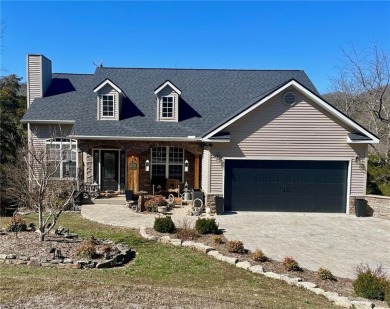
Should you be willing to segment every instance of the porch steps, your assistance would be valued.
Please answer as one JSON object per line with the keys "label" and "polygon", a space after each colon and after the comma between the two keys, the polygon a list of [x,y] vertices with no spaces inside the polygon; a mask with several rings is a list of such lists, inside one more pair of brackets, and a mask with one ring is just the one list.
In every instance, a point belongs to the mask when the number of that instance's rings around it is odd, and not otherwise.
{"label": "porch steps", "polygon": [[97,198],[93,200],[93,203],[96,204],[121,205],[125,205],[126,203],[126,199],[125,195],[121,195],[123,196],[119,196],[107,198]]}

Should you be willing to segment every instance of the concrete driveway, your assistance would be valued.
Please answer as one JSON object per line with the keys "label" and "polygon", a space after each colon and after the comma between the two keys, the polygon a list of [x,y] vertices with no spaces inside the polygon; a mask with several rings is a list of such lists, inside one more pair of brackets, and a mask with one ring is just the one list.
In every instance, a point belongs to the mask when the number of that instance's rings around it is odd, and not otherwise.
{"label": "concrete driveway", "polygon": [[339,214],[276,213],[253,212],[237,212],[216,217],[220,227],[225,230],[225,236],[230,240],[241,240],[247,249],[254,250],[259,247],[269,257],[276,260],[282,260],[287,256],[292,256],[302,267],[313,270],[323,267],[330,269],[334,275],[342,277],[355,278],[354,266],[360,263],[367,263],[372,266],[381,265],[390,275],[390,221],[369,217],[359,218],[351,215]]}
{"label": "concrete driveway", "polygon": [[[360,218],[351,215],[339,214],[273,213],[255,212],[239,212],[214,217],[225,232],[225,236],[230,240],[241,240],[247,249],[254,250],[259,247],[270,258],[281,261],[285,256],[291,256],[297,260],[300,266],[312,270],[316,270],[320,267],[329,268],[335,276],[355,278],[354,266],[360,263],[367,263],[373,266],[381,264],[390,275],[390,220],[379,219],[370,217]],[[152,228],[156,214],[136,213],[123,205],[102,205],[84,205],[81,212],[84,217],[97,222],[118,226],[137,228],[141,225]],[[188,208],[176,209],[172,219],[178,224],[184,219],[195,221],[196,217],[187,217]]]}

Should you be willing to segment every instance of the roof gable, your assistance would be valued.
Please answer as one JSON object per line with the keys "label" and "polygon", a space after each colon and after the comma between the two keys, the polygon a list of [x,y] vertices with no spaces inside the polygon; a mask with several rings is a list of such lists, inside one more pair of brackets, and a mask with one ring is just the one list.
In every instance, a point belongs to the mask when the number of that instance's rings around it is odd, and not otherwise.
{"label": "roof gable", "polygon": [[111,87],[119,93],[122,94],[122,90],[109,79],[108,78],[94,88],[94,92],[96,93],[107,85],[111,86]]}
{"label": "roof gable", "polygon": [[314,102],[323,108],[342,122],[354,129],[359,133],[367,137],[366,139],[354,140],[349,137],[348,142],[373,143],[379,143],[379,139],[375,135],[364,128],[347,116],[334,107],[294,79],[293,79],[273,90],[267,93],[261,98],[256,101],[245,108],[239,110],[228,119],[227,119],[203,135],[203,141],[211,141],[213,136],[214,136],[223,130],[228,126],[252,111],[272,98],[286,90],[287,88],[292,87],[308,97]]}
{"label": "roof gable", "polygon": [[166,81],[155,90],[154,93],[156,95],[162,90],[166,87],[168,86],[173,90],[179,95],[181,95],[181,90],[178,88],[172,83],[168,80]]}

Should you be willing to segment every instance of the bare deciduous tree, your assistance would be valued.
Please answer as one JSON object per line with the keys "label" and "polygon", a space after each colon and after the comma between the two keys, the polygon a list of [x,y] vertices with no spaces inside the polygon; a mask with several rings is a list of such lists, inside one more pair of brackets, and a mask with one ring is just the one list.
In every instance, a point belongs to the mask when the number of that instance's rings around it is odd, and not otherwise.
{"label": "bare deciduous tree", "polygon": [[368,52],[363,54],[357,49],[355,45],[351,45],[349,50],[343,50],[344,63],[340,70],[339,76],[332,79],[333,93],[323,96],[326,98],[339,109],[380,137],[381,143],[375,149],[377,153],[389,158],[390,154],[390,67],[388,51],[382,49],[377,45],[373,45]]}
{"label": "bare deciduous tree", "polygon": [[[51,142],[43,144],[38,144],[29,139],[22,145],[16,155],[16,162],[5,167],[6,179],[8,186],[7,193],[20,205],[35,210],[38,214],[38,229],[40,240],[43,241],[45,237],[55,226],[60,216],[72,203],[75,190],[75,175],[66,175],[66,171],[63,171],[63,175],[68,177],[59,178],[61,169],[65,170],[69,170],[69,149],[51,147]],[[51,138],[51,141],[57,141],[62,139]]]}

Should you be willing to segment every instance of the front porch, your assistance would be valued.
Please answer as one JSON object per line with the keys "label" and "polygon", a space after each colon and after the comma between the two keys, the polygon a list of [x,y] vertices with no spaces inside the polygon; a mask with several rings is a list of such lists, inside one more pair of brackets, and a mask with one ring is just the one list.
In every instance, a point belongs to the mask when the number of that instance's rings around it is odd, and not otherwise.
{"label": "front porch", "polygon": [[98,191],[124,194],[126,190],[131,190],[135,193],[142,191],[152,194],[153,192],[180,188],[181,192],[186,182],[189,188],[199,189],[200,185],[202,144],[195,142],[131,141],[111,141],[89,140],[78,140],[79,154],[79,178],[80,184],[97,184]]}

